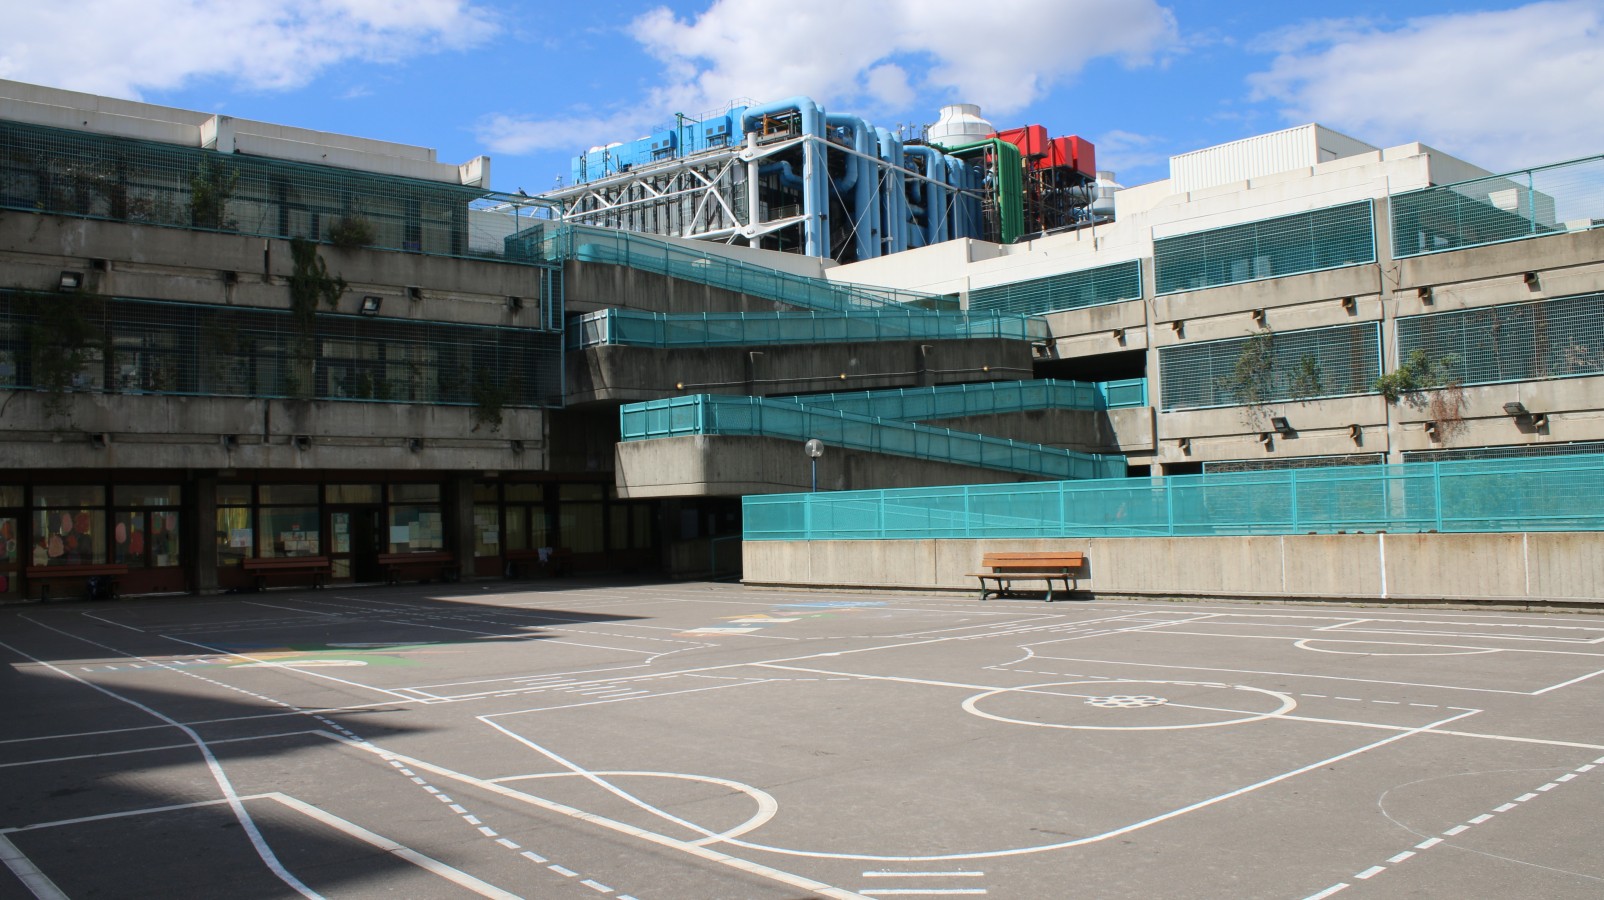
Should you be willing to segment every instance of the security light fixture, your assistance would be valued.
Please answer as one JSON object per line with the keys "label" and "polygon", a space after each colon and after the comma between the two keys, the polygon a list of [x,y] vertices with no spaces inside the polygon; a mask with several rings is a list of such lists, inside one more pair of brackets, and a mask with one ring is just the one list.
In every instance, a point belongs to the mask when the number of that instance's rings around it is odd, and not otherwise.
{"label": "security light fixture", "polygon": [[237,271],[229,270],[225,270],[221,273],[223,282],[226,286],[236,286],[239,280],[239,275]]}
{"label": "security light fixture", "polygon": [[1271,424],[1275,433],[1282,435],[1291,435],[1293,430],[1286,417],[1272,417]]}
{"label": "security light fixture", "polygon": [[524,452],[524,443],[520,440],[515,439],[510,441],[509,446],[511,451],[515,454],[520,454]]}
{"label": "security light fixture", "polygon": [[1266,314],[1264,309],[1254,309],[1250,311],[1250,317],[1256,325],[1263,327],[1266,320]]}
{"label": "security light fixture", "polygon": [[1532,429],[1536,431],[1544,429],[1548,424],[1548,419],[1546,414],[1540,413],[1533,413],[1530,418]]}
{"label": "security light fixture", "polygon": [[1175,320],[1170,322],[1170,326],[1173,332],[1178,336],[1183,334],[1184,330],[1184,320]]}
{"label": "security light fixture", "polygon": [[1423,423],[1423,430],[1429,437],[1435,440],[1438,435],[1438,424],[1434,421],[1427,421]]}
{"label": "security light fixture", "polygon": [[421,286],[407,286],[405,289],[407,297],[412,301],[421,301],[423,297]]}
{"label": "security light fixture", "polygon": [[219,438],[221,446],[227,449],[232,449],[238,446],[238,437],[234,434],[221,434]]}
{"label": "security light fixture", "polygon": [[1352,296],[1342,297],[1340,301],[1341,308],[1347,312],[1352,313],[1356,311],[1357,303],[1356,297]]}
{"label": "security light fixture", "polygon": [[1356,444],[1360,442],[1363,433],[1361,424],[1354,423],[1349,425],[1348,430],[1349,436]]}
{"label": "security light fixture", "polygon": [[1112,331],[1112,337],[1115,341],[1123,344],[1125,341],[1126,330],[1123,328],[1117,328]]}
{"label": "security light fixture", "polygon": [[1425,304],[1431,304],[1434,302],[1432,288],[1428,286],[1417,287],[1417,296],[1420,301]]}
{"label": "security light fixture", "polygon": [[1175,440],[1177,448],[1183,455],[1189,455],[1191,447],[1190,439],[1186,437],[1182,437]]}
{"label": "security light fixture", "polygon": [[415,453],[419,453],[423,449],[424,443],[421,438],[414,437],[409,439],[407,445],[410,452]]}
{"label": "security light fixture", "polygon": [[382,304],[383,298],[377,295],[367,295],[362,298],[358,312],[362,315],[367,316],[374,316],[378,315]]}
{"label": "security light fixture", "polygon": [[312,439],[310,435],[295,435],[292,439],[293,446],[300,451],[304,451],[309,450],[312,444]]}
{"label": "security light fixture", "polygon": [[508,295],[506,299],[506,303],[507,307],[510,312],[516,312],[522,309],[524,305],[523,298],[518,296],[512,296]]}
{"label": "security light fixture", "polygon": [[110,442],[110,435],[107,433],[92,433],[88,436],[91,447],[95,449],[105,449]]}
{"label": "security light fixture", "polygon": [[83,288],[85,276],[82,272],[63,270],[60,274],[58,285],[60,292],[75,292]]}
{"label": "security light fixture", "polygon": [[1514,417],[1520,417],[1528,414],[1528,411],[1520,401],[1511,401],[1503,404],[1503,410],[1505,414]]}
{"label": "security light fixture", "polygon": [[1534,271],[1528,271],[1523,274],[1523,279],[1526,287],[1530,290],[1537,290],[1541,288],[1539,272]]}
{"label": "security light fixture", "polygon": [[1273,442],[1274,432],[1264,432],[1259,434],[1258,440],[1268,451],[1271,447]]}

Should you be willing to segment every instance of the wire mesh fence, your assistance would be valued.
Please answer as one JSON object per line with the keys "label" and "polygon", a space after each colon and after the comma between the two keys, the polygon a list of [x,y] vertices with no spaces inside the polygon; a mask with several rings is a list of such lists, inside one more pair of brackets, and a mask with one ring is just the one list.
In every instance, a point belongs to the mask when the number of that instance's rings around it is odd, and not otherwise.
{"label": "wire mesh fence", "polygon": [[1373,203],[1369,200],[1154,240],[1155,293],[1159,295],[1368,263],[1376,262]]}
{"label": "wire mesh fence", "polygon": [[801,441],[817,438],[829,446],[1007,471],[1048,478],[1114,478],[1125,473],[1123,456],[1086,454],[1028,443],[752,397],[696,395],[622,406],[620,414],[621,440],[628,441],[703,434],[765,436]]}
{"label": "wire mesh fence", "polygon": [[1604,455],[1402,464],[1102,480],[748,496],[743,499],[745,540],[901,540],[947,538],[1059,538],[1301,534],[1305,533],[1581,531],[1604,531],[1604,511],[1594,499],[1604,494]]}
{"label": "wire mesh fence", "polygon": [[453,257],[491,258],[534,265],[560,265],[547,240],[551,203],[464,185],[240,154],[0,120],[0,207],[122,222],[275,238],[302,238],[349,247],[365,247]]}
{"label": "wire mesh fence", "polygon": [[1164,410],[1187,409],[1342,396],[1370,393],[1380,372],[1380,323],[1371,322],[1289,332],[1262,332],[1253,336],[1160,348],[1161,405]]}
{"label": "wire mesh fence", "polygon": [[67,392],[370,401],[425,404],[527,407],[562,405],[562,349],[560,333],[498,327],[411,321],[319,313],[306,324],[287,311],[76,295],[0,292],[0,387]]}
{"label": "wire mesh fence", "polygon": [[1137,259],[1125,262],[1001,285],[972,289],[969,295],[970,312],[991,311],[1025,314],[1038,314],[1142,298],[1141,266]]}
{"label": "wire mesh fence", "polygon": [[1403,258],[1559,233],[1582,231],[1604,226],[1604,155],[1492,176],[1395,195],[1389,198],[1394,258]]}
{"label": "wire mesh fence", "polygon": [[1397,322],[1400,358],[1406,358],[1419,349],[1439,361],[1452,377],[1464,384],[1485,384],[1599,374],[1604,372],[1604,292],[1401,318]]}

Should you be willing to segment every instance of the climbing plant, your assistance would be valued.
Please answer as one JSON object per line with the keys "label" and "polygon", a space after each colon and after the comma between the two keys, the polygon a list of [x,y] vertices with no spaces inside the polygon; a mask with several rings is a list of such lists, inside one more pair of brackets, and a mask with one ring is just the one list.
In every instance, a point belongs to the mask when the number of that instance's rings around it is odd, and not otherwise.
{"label": "climbing plant", "polygon": [[1450,353],[1434,357],[1422,348],[1416,348],[1396,369],[1377,378],[1372,387],[1391,403],[1406,402],[1414,406],[1426,408],[1436,425],[1438,439],[1446,443],[1464,427],[1463,411],[1466,404],[1462,383],[1456,371],[1458,358]]}
{"label": "climbing plant", "polygon": [[294,343],[291,369],[285,376],[286,394],[302,399],[310,399],[314,390],[315,346],[315,324],[319,303],[335,309],[348,284],[343,278],[329,274],[326,263],[318,252],[316,243],[297,238],[291,240],[292,272],[288,281],[292,314],[299,333]]}
{"label": "climbing plant", "polygon": [[192,175],[190,186],[191,217],[194,227],[220,229],[231,226],[224,218],[227,204],[234,194],[239,177],[237,171],[209,160],[203,160]]}
{"label": "climbing plant", "polygon": [[46,393],[45,410],[52,417],[65,417],[71,410],[66,394],[78,386],[78,381],[88,365],[104,358],[105,334],[98,322],[104,299],[92,294],[62,295],[19,296],[18,305],[27,323],[23,330],[24,341],[29,350],[32,387]]}
{"label": "climbing plant", "polygon": [[505,407],[519,397],[522,391],[521,380],[516,374],[499,383],[481,371],[476,373],[470,389],[471,397],[474,404],[472,415],[474,423],[473,431],[478,431],[482,426],[492,433],[498,432],[503,424]]}
{"label": "climbing plant", "polygon": [[1273,333],[1267,330],[1256,333],[1246,340],[1228,375],[1217,377],[1216,386],[1239,404],[1247,408],[1247,418],[1254,419],[1263,413],[1272,396],[1272,381],[1275,369]]}

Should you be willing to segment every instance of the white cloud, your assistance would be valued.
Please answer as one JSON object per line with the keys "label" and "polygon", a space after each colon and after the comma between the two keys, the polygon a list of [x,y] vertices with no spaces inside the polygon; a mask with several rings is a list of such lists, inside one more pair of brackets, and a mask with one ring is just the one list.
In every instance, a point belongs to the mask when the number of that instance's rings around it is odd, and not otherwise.
{"label": "white cloud", "polygon": [[801,5],[758,0],[715,0],[704,11],[684,19],[662,6],[633,19],[627,30],[663,67],[661,82],[627,115],[546,120],[502,116],[484,120],[477,133],[494,151],[504,153],[587,146],[669,121],[675,111],[694,115],[724,108],[733,100],[768,102],[804,94],[832,109],[876,116],[921,113],[933,118],[937,104],[953,102],[980,103],[988,115],[1013,113],[1070,81],[1091,61],[1104,58],[1140,65],[1177,45],[1177,29],[1172,15],[1155,0],[990,0],[980,12],[971,0],[817,0]]}
{"label": "white cloud", "polygon": [[671,83],[658,93],[661,100],[711,107],[741,95],[767,101],[802,93],[834,106],[912,98],[906,93],[886,89],[885,77],[872,74],[887,63],[924,74],[912,88],[935,91],[948,101],[974,102],[999,115],[1017,111],[1074,76],[1094,58],[1118,58],[1131,63],[1144,62],[1176,42],[1176,25],[1169,12],[1151,0],[990,0],[979,15],[973,0],[817,0],[801,6],[760,0],[717,0],[701,14],[682,20],[663,7],[634,20],[631,33],[666,64]]}
{"label": "white cloud", "polygon": [[487,39],[495,30],[491,15],[468,0],[60,0],[42,3],[15,3],[6,13],[6,28],[0,36],[0,77],[125,98],[138,98],[143,91],[179,88],[197,77],[224,77],[254,89],[287,89],[305,85],[331,66],[347,60],[395,61],[420,52],[468,47]]}
{"label": "white cloud", "polygon": [[1278,101],[1290,122],[1318,121],[1372,143],[1389,145],[1418,140],[1498,171],[1604,153],[1604,0],[1558,0],[1505,10],[1417,18],[1391,30],[1351,19],[1318,24],[1274,36],[1278,56],[1268,70],[1250,77],[1255,99]]}

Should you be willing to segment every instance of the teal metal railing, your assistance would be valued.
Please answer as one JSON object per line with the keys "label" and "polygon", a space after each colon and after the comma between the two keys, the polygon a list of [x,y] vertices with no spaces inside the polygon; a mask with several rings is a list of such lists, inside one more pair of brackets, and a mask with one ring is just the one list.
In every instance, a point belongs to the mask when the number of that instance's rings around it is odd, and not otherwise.
{"label": "teal metal railing", "polygon": [[568,326],[568,348],[573,349],[604,345],[628,345],[658,347],[694,347],[918,340],[946,340],[988,338],[1041,341],[1050,335],[1045,320],[1010,314],[935,313],[896,307],[850,311],[818,312],[766,312],[669,314],[610,308],[574,318]]}
{"label": "teal metal railing", "polygon": [[777,402],[785,402],[892,420],[915,421],[1049,409],[1102,410],[1147,405],[1146,379],[1099,382],[1045,380],[996,382],[768,398]]}
{"label": "teal metal railing", "polygon": [[1402,193],[1389,198],[1394,258],[1403,258],[1604,226],[1604,155]]}
{"label": "teal metal railing", "polygon": [[743,498],[745,540],[896,540],[946,538],[1054,538],[1301,534],[1370,531],[1431,532],[1604,531],[1604,510],[1595,499],[1604,495],[1604,455],[1404,464],[1066,482],[985,485],[753,496]]}
{"label": "teal metal railing", "polygon": [[1369,200],[1295,214],[1154,240],[1155,293],[1160,295],[1374,262],[1376,258],[1373,205]]}
{"label": "teal metal railing", "polygon": [[958,302],[951,297],[808,277],[741,261],[645,234],[566,224],[565,240],[569,242],[571,258],[581,261],[618,265],[809,309],[833,311],[870,308],[901,307],[954,310]]}
{"label": "teal metal railing", "polygon": [[796,403],[741,396],[697,395],[624,405],[620,413],[621,440],[628,441],[692,435],[741,435],[774,437],[802,441],[817,438],[829,446],[1021,473],[1040,477],[1077,479],[1119,477],[1125,473],[1123,456],[1078,453],[1047,446],[804,406]]}

